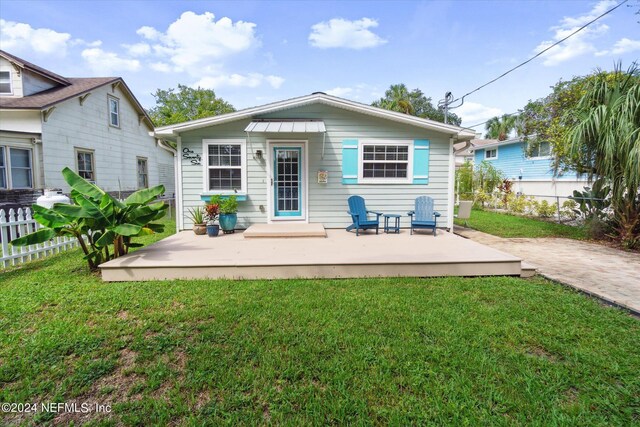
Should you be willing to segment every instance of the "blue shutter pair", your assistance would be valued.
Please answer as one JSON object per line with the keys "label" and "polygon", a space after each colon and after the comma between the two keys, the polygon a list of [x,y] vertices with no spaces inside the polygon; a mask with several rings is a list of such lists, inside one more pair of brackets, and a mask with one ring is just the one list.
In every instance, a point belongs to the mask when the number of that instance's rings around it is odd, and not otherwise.
{"label": "blue shutter pair", "polygon": [[[342,141],[342,185],[354,184],[358,184],[358,164],[359,160],[358,143],[358,139],[346,139]],[[412,184],[417,185],[421,184],[423,185],[428,184],[430,140],[413,140],[413,169]]]}

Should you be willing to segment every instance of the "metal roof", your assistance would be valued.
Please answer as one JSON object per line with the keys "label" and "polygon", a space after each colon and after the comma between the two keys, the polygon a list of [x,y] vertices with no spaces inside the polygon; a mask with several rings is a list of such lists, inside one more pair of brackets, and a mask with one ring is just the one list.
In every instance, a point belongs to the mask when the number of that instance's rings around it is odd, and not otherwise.
{"label": "metal roof", "polygon": [[326,132],[326,130],[324,122],[320,120],[263,120],[259,121],[253,121],[245,128],[245,132],[264,133],[319,133]]}

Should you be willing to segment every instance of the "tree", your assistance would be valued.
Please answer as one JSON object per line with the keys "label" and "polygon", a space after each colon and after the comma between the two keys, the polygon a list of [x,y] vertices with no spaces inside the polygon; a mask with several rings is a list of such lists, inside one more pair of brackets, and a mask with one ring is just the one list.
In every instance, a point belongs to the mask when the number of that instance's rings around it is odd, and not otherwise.
{"label": "tree", "polygon": [[71,188],[71,195],[74,205],[56,203],[49,209],[33,204],[33,215],[35,220],[43,226],[41,229],[13,240],[11,244],[15,246],[26,246],[45,242],[57,236],[73,236],[78,240],[91,271],[96,270],[101,263],[128,253],[129,249],[142,245],[133,242],[132,238],[163,231],[164,225],[152,222],[163,218],[169,206],[162,201],[156,202],[157,197],[165,191],[163,185],[136,191],[123,201],[114,198],[98,187],[82,178],[69,168],[64,168],[62,172],[64,178]]}
{"label": "tree", "polygon": [[564,133],[562,142],[566,149],[567,159],[580,166],[579,172],[592,180],[597,177],[608,181],[610,188],[610,197],[614,226],[624,246],[630,248],[640,247],[640,70],[635,63],[624,73],[618,65],[613,73],[599,71],[586,80],[583,87],[584,92],[574,109],[566,112],[563,116],[564,121],[574,120],[574,124]]}
{"label": "tree", "polygon": [[512,131],[516,129],[516,116],[506,114],[500,117],[494,117],[487,121],[485,125],[485,129],[487,132],[485,137],[491,139],[496,139],[500,141],[506,140],[509,136]]}
{"label": "tree", "polygon": [[217,98],[213,90],[199,88],[195,89],[184,85],[179,84],[177,90],[171,88],[167,90],[158,89],[154,95],[156,106],[148,110],[148,113],[157,126],[163,126],[218,115],[235,111],[235,108],[229,103],[220,98]]}
{"label": "tree", "polygon": [[[426,97],[420,89],[408,90],[405,84],[394,84],[385,92],[385,96],[374,102],[370,105],[377,107],[412,115],[437,121],[444,122],[444,111],[433,106],[431,97]],[[455,113],[448,112],[448,123],[459,126],[462,120]]]}

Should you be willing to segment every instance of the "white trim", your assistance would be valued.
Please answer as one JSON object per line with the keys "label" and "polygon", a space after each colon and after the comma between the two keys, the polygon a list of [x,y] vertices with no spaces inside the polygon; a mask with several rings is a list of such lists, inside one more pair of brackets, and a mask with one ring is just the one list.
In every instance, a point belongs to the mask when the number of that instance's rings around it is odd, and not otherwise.
{"label": "white trim", "polygon": [[355,179],[353,178],[357,179],[359,177],[356,175],[343,175],[342,178],[347,179]]}
{"label": "white trim", "polygon": [[416,179],[427,179],[430,177],[427,175],[414,175],[413,178]]}
{"label": "white trim", "polygon": [[472,140],[475,136],[475,132],[473,131],[435,121],[375,107],[320,93],[304,96],[230,113],[157,128],[154,134],[159,137],[166,136],[173,136],[180,132],[197,129],[248,118],[263,114],[299,107],[311,104],[322,104],[394,121],[447,134],[460,140]]}
{"label": "white trim", "polygon": [[[414,141],[412,140],[374,139],[376,140],[358,140],[358,184],[411,184],[413,181],[413,155]],[[407,178],[364,178],[363,163],[364,149],[362,148],[366,145],[383,145],[387,146],[391,145],[408,147],[407,172]],[[400,161],[394,162],[399,163]]]}
{"label": "white trim", "polygon": [[[308,170],[308,140],[289,140],[267,139],[266,143],[267,157],[266,155],[267,177],[266,181],[267,195],[267,219],[268,223],[278,222],[279,223],[288,221],[309,223],[308,206],[309,184]],[[273,187],[271,183],[273,179],[273,146],[283,146],[300,147],[302,154],[302,163],[303,169],[300,175],[303,181],[302,185],[304,192],[302,200],[301,213],[301,217],[275,217],[274,212],[274,196]]]}
{"label": "white trim", "polygon": [[[121,113],[120,104],[120,99],[112,95],[109,94],[107,95],[108,99],[108,123],[110,127],[117,128],[121,128],[121,116],[120,111]],[[112,100],[116,102],[117,110],[116,117],[117,115],[117,125],[113,125],[111,118],[112,111],[111,110],[111,102]]]}
{"label": "white trim", "polygon": [[[248,161],[246,149],[246,139],[202,139],[202,153],[203,175],[203,193],[206,194],[232,195],[240,193],[247,194],[247,163]],[[241,187],[238,191],[230,190],[211,190],[209,187],[209,173],[209,166],[208,145],[223,145],[225,144],[239,144],[241,147],[241,163],[240,167],[241,173]],[[238,168],[236,167],[228,167],[231,168]]]}
{"label": "white trim", "polygon": [[174,163],[176,166],[176,197],[177,201],[176,206],[176,216],[179,218],[176,222],[176,227],[178,232],[184,228],[184,221],[183,198],[183,191],[182,184],[183,186],[182,165],[182,158],[180,154],[178,154],[182,152],[182,141],[181,136],[177,136],[177,148]]}
{"label": "white trim", "polygon": [[452,234],[453,232],[454,223],[453,219],[454,215],[455,191],[455,151],[453,146],[454,142],[453,138],[449,138],[449,150],[448,185],[448,192],[447,196],[448,198],[447,227]]}
{"label": "white trim", "polygon": [[[494,160],[498,159],[498,148],[496,145],[496,147],[484,150],[483,160]],[[487,153],[490,151],[495,151],[495,156],[491,157],[487,157]]]}

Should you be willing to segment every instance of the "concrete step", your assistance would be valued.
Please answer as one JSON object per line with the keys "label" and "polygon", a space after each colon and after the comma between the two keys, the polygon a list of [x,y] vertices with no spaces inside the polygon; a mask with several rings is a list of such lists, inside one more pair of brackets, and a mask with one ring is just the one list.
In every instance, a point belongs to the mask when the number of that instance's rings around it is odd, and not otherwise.
{"label": "concrete step", "polygon": [[525,262],[521,262],[521,272],[520,277],[526,278],[534,276],[536,274],[537,268],[532,265]]}

